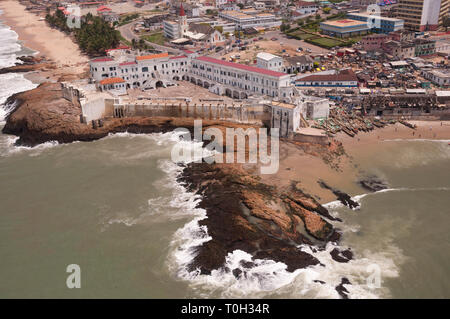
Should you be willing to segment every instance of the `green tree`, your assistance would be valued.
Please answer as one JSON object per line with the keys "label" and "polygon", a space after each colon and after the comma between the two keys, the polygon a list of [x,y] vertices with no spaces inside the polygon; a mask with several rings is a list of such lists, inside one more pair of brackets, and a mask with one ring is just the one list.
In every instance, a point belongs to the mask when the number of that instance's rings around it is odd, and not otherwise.
{"label": "green tree", "polygon": [[280,31],[283,32],[285,32],[290,29],[290,25],[286,23],[282,23],[280,27]]}

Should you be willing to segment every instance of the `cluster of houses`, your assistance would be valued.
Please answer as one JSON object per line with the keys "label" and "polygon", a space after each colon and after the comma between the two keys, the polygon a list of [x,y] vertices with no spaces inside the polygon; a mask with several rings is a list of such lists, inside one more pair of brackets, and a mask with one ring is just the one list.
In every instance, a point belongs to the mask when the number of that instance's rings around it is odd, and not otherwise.
{"label": "cluster of houses", "polygon": [[432,55],[436,53],[436,41],[434,40],[422,38],[416,38],[414,32],[401,30],[385,34],[373,34],[365,36],[361,40],[361,45],[364,50],[370,52],[380,52],[385,53],[395,58],[403,59],[415,57],[419,57]]}

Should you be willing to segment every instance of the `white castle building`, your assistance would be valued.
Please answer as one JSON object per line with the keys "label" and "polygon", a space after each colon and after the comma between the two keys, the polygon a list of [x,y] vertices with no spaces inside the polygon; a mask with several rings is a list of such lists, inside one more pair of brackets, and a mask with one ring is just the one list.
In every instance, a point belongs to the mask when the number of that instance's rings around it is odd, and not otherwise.
{"label": "white castle building", "polygon": [[126,94],[126,90],[132,88],[148,89],[176,85],[175,81],[186,80],[208,89],[214,93],[240,99],[244,99],[250,96],[268,96],[274,98],[290,98],[293,94],[293,84],[291,80],[291,75],[269,69],[229,62],[205,56],[199,56],[194,52],[186,50],[184,55],[170,57],[168,53],[163,53],[141,56],[135,56],[122,50],[121,54],[96,59],[89,61],[91,77],[100,91],[109,91],[114,94],[119,95]]}

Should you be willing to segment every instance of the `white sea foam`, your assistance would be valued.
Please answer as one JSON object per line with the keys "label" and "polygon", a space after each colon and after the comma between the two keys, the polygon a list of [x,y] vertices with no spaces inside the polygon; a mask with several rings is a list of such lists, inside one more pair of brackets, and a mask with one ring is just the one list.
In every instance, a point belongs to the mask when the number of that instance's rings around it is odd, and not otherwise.
{"label": "white sea foam", "polygon": [[[169,267],[179,278],[189,281],[193,289],[202,297],[212,296],[234,298],[257,298],[271,296],[303,298],[340,298],[335,288],[339,285],[343,277],[349,278],[351,285],[344,285],[349,292],[349,298],[377,298],[389,296],[389,290],[382,285],[378,288],[370,288],[367,283],[367,279],[371,274],[369,266],[374,264],[380,267],[382,280],[399,276],[398,265],[393,260],[399,264],[402,254],[394,244],[380,252],[365,251],[359,252],[354,252],[355,258],[347,263],[340,263],[332,259],[330,252],[337,247],[329,242],[323,251],[316,251],[305,245],[297,247],[314,256],[320,261],[319,265],[309,267],[305,269],[298,269],[293,272],[288,272],[284,263],[267,260],[253,259],[251,255],[241,250],[236,250],[228,254],[223,268],[214,271],[209,275],[201,275],[199,270],[189,271],[188,267],[196,256],[198,247],[211,240],[206,227],[199,224],[202,219],[207,218],[205,211],[190,205],[187,209],[196,217],[176,232],[171,244],[171,252],[168,258]],[[339,223],[338,227],[345,233],[359,231],[359,225],[347,225]],[[341,202],[336,201],[324,205],[329,209],[331,214],[337,214],[336,209],[342,206]],[[374,193],[355,196],[353,200],[360,202],[365,197]],[[243,266],[241,262],[253,262],[251,269]],[[237,277],[233,273],[237,269],[241,272]],[[402,190],[404,189],[389,189],[381,192]],[[346,248],[337,246],[341,249]]]}
{"label": "white sea foam", "polygon": [[417,138],[419,139],[386,139],[382,141],[385,142],[428,142],[445,143],[450,143],[450,140],[448,139],[423,139]]}

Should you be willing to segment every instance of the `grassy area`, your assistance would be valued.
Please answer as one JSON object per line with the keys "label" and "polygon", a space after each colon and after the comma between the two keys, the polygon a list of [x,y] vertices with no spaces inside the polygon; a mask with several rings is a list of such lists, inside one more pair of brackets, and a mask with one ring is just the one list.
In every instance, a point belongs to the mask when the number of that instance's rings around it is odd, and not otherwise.
{"label": "grassy area", "polygon": [[336,46],[342,46],[346,44],[342,41],[336,39],[324,38],[316,37],[318,38],[307,39],[306,42],[322,47],[329,49]]}
{"label": "grassy area", "polygon": [[165,38],[162,32],[158,32],[158,33],[151,34],[149,35],[145,35],[141,36],[141,38],[149,42],[155,43],[156,44],[163,45],[165,41]]}
{"label": "grassy area", "polygon": [[303,40],[310,39],[316,37],[316,36],[311,34],[300,31],[294,31],[296,32],[291,32],[287,34],[287,35],[292,37],[298,40]]}
{"label": "grassy area", "polygon": [[131,22],[139,17],[139,14],[135,13],[131,14],[128,14],[121,16],[119,21],[118,26],[122,26]]}

